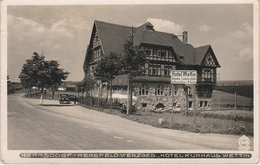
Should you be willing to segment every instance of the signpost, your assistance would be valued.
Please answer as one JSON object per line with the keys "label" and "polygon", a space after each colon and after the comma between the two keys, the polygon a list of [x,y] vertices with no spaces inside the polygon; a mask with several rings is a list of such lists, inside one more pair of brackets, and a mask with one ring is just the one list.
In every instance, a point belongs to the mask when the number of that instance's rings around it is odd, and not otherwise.
{"label": "signpost", "polygon": [[[193,104],[194,116],[194,124],[196,125],[196,105],[195,97],[196,99],[195,92],[196,94],[195,90],[197,82],[197,71],[195,70],[171,70],[171,79],[172,89],[174,84],[181,84],[188,85],[192,86]],[[186,93],[186,97],[188,95],[187,91]],[[188,97],[187,98],[188,100]],[[187,102],[188,104],[188,101]],[[188,108],[188,105],[187,106]],[[174,110],[174,107],[173,108]]]}

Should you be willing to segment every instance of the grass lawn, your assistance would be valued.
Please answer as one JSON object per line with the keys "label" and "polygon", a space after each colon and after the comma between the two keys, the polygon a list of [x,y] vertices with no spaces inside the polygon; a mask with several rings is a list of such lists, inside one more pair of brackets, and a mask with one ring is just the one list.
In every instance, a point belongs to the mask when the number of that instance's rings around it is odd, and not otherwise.
{"label": "grass lawn", "polygon": [[[126,114],[122,113],[118,110],[113,109],[111,112],[109,109],[104,109],[90,108],[100,111],[111,114],[117,115],[130,120],[150,125],[157,127],[173,129],[193,132],[202,133],[212,133],[227,134],[244,135],[253,136],[253,116],[252,118],[253,113],[249,111],[237,111],[237,115],[240,117],[246,114],[247,118],[251,118],[251,121],[243,121],[239,120],[235,121],[234,118],[229,120],[227,116],[231,116],[234,112],[233,110],[227,111],[214,111],[202,112],[208,114],[206,117],[198,113],[195,119],[192,112],[186,116],[181,113],[176,113],[174,114],[169,112],[159,113],[150,112],[144,111],[139,111],[135,114],[127,116]],[[213,116],[209,114],[221,114],[218,116]],[[159,124],[159,119],[163,120],[161,124]],[[196,127],[195,125],[195,121],[196,119]]]}

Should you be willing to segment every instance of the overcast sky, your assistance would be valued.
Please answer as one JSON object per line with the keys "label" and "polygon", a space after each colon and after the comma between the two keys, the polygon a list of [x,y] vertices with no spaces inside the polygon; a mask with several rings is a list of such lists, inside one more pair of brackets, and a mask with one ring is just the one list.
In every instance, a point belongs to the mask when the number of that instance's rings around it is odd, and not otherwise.
{"label": "overcast sky", "polygon": [[12,81],[19,81],[18,75],[20,74],[22,66],[25,62],[25,60],[31,58],[33,52],[44,53],[47,60],[54,59],[59,61],[60,67],[71,73],[67,80],[74,81],[79,81],[83,79],[83,66],[86,50],[89,43],[94,20],[98,20],[106,22],[129,26],[138,26],[148,21],[154,25],[155,30],[173,33],[179,36],[184,30],[188,32],[188,42],[196,47],[210,44],[221,66],[218,70],[220,74],[220,80],[253,80],[253,6],[244,4],[238,5],[179,5],[169,4],[167,5],[91,5],[67,6],[8,6],[8,14],[7,18],[8,22],[8,72]]}

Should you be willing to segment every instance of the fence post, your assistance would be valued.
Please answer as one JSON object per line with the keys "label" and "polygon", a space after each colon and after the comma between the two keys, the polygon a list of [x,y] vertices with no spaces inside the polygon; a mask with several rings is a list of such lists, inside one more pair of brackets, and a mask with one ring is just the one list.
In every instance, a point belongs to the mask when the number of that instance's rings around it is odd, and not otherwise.
{"label": "fence post", "polygon": [[220,95],[219,97],[219,111],[220,109]]}
{"label": "fence post", "polygon": [[235,91],[235,120],[236,122],[237,114],[236,116],[237,103],[237,95]]}
{"label": "fence post", "polygon": [[245,109],[245,96],[244,98],[244,111]]}
{"label": "fence post", "polygon": [[205,109],[206,111],[205,106],[205,94],[204,92],[203,99],[203,110],[205,114]]}
{"label": "fence post", "polygon": [[193,103],[194,117],[194,124],[196,127],[196,95],[195,97],[196,93],[195,91],[196,91],[195,87],[196,89],[196,85],[194,83],[193,86],[191,87],[193,87],[192,91],[193,99]]}

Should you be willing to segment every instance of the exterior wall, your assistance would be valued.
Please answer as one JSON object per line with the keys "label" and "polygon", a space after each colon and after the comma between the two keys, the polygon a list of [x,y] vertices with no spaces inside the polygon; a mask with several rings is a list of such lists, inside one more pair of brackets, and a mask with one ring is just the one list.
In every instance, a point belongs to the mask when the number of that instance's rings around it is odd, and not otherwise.
{"label": "exterior wall", "polygon": [[[137,96],[137,100],[133,102],[135,104],[137,109],[140,110],[150,111],[155,109],[156,105],[160,103],[164,105],[166,110],[167,109],[172,109],[173,105],[176,108],[180,108],[180,110],[185,110],[187,107],[188,102],[187,99],[188,97],[189,102],[193,102],[193,98],[189,94],[187,98],[186,92],[184,88],[184,85],[174,85],[174,89],[172,91],[171,86],[171,84],[151,83],[146,83],[148,86],[149,92],[148,90],[148,95],[141,95],[139,94],[142,83],[135,83],[134,88],[135,92],[135,96]],[[197,110],[204,110],[204,103],[207,102],[207,107],[205,107],[205,110],[210,110],[211,108],[212,100],[211,96],[210,98],[199,98],[196,94],[196,104]],[[157,85],[162,85],[164,89],[163,95],[155,95]],[[201,105],[201,101],[203,102]]]}
{"label": "exterior wall", "polygon": [[[187,105],[191,104],[190,109],[193,109],[193,97],[192,94],[188,94],[188,96],[186,95],[185,86],[183,85],[174,85],[172,90],[171,87],[172,85],[169,83],[148,83],[134,82],[133,95],[136,99],[133,99],[133,104],[137,109],[138,110],[150,111],[155,109],[157,104],[163,104],[167,110],[174,108],[172,107],[178,108],[183,111],[187,109]],[[211,110],[212,108],[212,91],[208,91],[209,93],[208,94],[203,96],[200,91],[196,91],[196,105],[196,110]],[[127,91],[126,87],[113,87],[112,93],[115,94],[120,94],[126,96],[127,96]],[[100,94],[102,94],[102,98],[107,98],[110,94],[109,87],[103,86],[103,90],[100,90]],[[145,83],[148,87],[148,95],[140,95],[140,87]],[[156,89],[158,85],[162,85],[163,89],[163,95],[156,95]],[[99,90],[97,84],[92,91],[92,95],[95,97],[98,97]],[[118,99],[121,103],[127,105],[127,99],[125,98],[115,98],[114,96],[114,99]],[[205,90],[203,85],[201,89],[201,85],[200,88],[195,89]],[[192,91],[191,87],[189,91]],[[205,101],[207,105],[205,106]]]}
{"label": "exterior wall", "polygon": [[[173,102],[172,101],[172,97],[170,96],[171,90],[170,92],[171,85],[169,84],[151,83],[146,83],[148,87],[148,95],[140,95],[140,86],[144,83],[135,83],[134,86],[135,96],[137,96],[137,100],[135,102],[136,107],[138,110],[142,110],[140,109],[147,111],[154,110],[157,104],[162,103],[165,107],[167,109],[171,107]],[[156,88],[158,85],[162,85],[163,87],[163,95],[155,95]],[[146,104],[146,107],[144,107],[144,104]]]}

